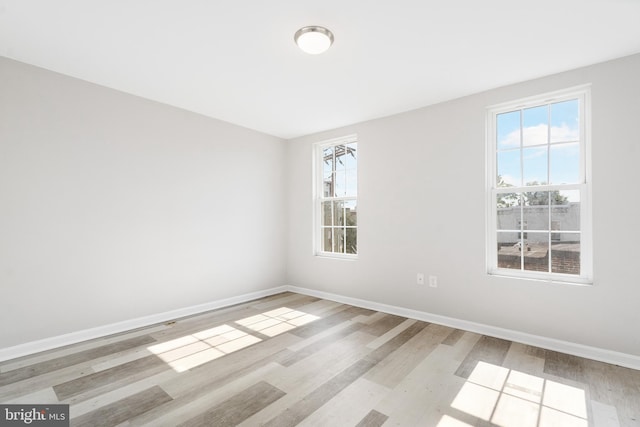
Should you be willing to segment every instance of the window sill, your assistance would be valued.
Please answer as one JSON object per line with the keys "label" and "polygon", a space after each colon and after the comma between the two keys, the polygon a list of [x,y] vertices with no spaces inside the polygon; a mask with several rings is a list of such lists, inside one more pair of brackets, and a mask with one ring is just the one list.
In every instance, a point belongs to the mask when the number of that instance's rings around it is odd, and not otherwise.
{"label": "window sill", "polygon": [[359,258],[357,254],[341,254],[326,252],[319,252],[314,255],[318,258],[331,259],[339,260],[354,261],[355,261]]}
{"label": "window sill", "polygon": [[516,273],[499,269],[497,270],[492,270],[488,271],[488,275],[493,277],[513,279],[540,282],[544,282],[550,284],[562,285],[585,286],[593,286],[593,280],[589,278],[558,275],[545,275],[529,274],[520,272]]}

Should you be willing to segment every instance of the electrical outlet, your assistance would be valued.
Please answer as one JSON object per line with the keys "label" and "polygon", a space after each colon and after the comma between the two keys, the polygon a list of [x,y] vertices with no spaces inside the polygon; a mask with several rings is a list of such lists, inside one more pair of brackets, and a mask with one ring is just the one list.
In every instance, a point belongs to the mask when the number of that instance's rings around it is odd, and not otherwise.
{"label": "electrical outlet", "polygon": [[437,283],[437,276],[430,275],[429,278],[429,286],[435,288],[437,288],[438,284]]}
{"label": "electrical outlet", "polygon": [[416,282],[419,285],[424,285],[425,283],[425,277],[423,273],[417,273]]}

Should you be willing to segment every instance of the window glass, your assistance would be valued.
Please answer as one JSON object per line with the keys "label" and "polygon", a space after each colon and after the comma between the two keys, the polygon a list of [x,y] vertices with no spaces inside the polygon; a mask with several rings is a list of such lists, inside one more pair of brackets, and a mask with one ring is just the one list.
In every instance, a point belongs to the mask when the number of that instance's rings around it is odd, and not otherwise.
{"label": "window glass", "polygon": [[357,173],[358,147],[355,135],[333,141],[318,144],[316,150],[319,174],[316,185],[317,189],[318,235],[316,252],[321,255],[354,257],[357,253],[357,192],[358,184]]}
{"label": "window glass", "polygon": [[584,115],[588,91],[546,95],[537,103],[531,100],[515,101],[512,108],[502,106],[490,112],[490,123],[494,133],[488,139],[492,167],[487,169],[491,185],[488,205],[489,213],[488,232],[489,272],[501,272],[518,277],[537,277],[589,283],[591,276],[590,251],[590,224],[585,222],[585,210],[589,208],[584,202],[590,184],[587,180],[586,148]]}

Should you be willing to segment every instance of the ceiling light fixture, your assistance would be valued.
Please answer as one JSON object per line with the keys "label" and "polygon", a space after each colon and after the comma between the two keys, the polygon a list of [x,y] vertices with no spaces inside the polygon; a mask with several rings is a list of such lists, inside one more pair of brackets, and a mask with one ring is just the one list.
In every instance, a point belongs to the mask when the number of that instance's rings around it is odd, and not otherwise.
{"label": "ceiling light fixture", "polygon": [[300,29],[295,33],[294,38],[295,42],[301,50],[309,54],[319,54],[325,52],[332,44],[334,40],[333,32],[323,27],[317,26],[308,26]]}

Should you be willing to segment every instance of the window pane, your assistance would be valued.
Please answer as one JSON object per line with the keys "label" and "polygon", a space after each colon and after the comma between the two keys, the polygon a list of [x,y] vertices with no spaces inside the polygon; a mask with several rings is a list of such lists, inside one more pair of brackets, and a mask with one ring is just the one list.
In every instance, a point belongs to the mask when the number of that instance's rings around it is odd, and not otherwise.
{"label": "window pane", "polygon": [[517,222],[521,219],[520,194],[516,193],[501,193],[496,195],[497,217],[497,230],[513,230],[518,229]]}
{"label": "window pane", "polygon": [[350,226],[357,226],[357,206],[355,200],[344,201],[345,213],[345,225]]}
{"label": "window pane", "polygon": [[323,193],[324,197],[333,197],[333,190],[334,186],[333,182],[334,162],[334,152],[333,147],[328,147],[323,149],[322,155],[323,157],[322,161],[323,175]]}
{"label": "window pane", "polygon": [[353,254],[357,254],[357,229],[355,228],[346,228],[346,253]]}
{"label": "window pane", "polygon": [[357,168],[357,143],[346,144],[345,163],[346,169],[353,169]]}
{"label": "window pane", "polygon": [[524,193],[525,205],[528,206],[547,206],[549,203],[549,191],[533,191]]}
{"label": "window pane", "polygon": [[580,180],[580,149],[578,143],[556,145],[551,147],[550,157],[550,165],[551,169],[550,174],[551,184],[567,184],[578,183]]}
{"label": "window pane", "polygon": [[503,208],[517,206],[521,205],[521,193],[498,193],[496,196],[496,204],[497,208]]}
{"label": "window pane", "polygon": [[335,201],[333,202],[334,210],[334,226],[344,226],[344,202],[342,201]]}
{"label": "window pane", "polygon": [[520,147],[520,111],[507,112],[509,113],[498,114],[496,119],[497,143],[497,149],[517,148]]}
{"label": "window pane", "polygon": [[345,242],[344,229],[340,228],[335,228],[334,231],[334,243],[335,247],[334,248],[334,252],[341,253],[345,253]]}
{"label": "window pane", "polygon": [[560,234],[562,234],[556,231],[560,230],[560,228],[562,224],[561,225],[561,221],[552,220],[551,223],[551,231],[550,238],[552,242],[556,242],[560,240]]}
{"label": "window pane", "polygon": [[544,105],[539,107],[530,108],[523,110],[523,145],[527,146],[545,144],[548,142],[548,106]]}
{"label": "window pane", "polygon": [[545,231],[549,230],[549,191],[540,191],[538,192],[528,192],[524,193],[524,197],[526,205],[523,208],[523,216],[527,230],[541,230]]}
{"label": "window pane", "polygon": [[520,164],[520,150],[510,150],[512,151],[497,152],[497,187],[521,186],[522,180]]}
{"label": "window pane", "polygon": [[559,242],[553,242],[551,249],[551,258],[552,272],[559,273],[579,275],[580,273],[580,254],[581,252],[580,237],[579,233],[561,233],[560,236]]}
{"label": "window pane", "polygon": [[349,197],[357,195],[357,170],[353,169],[348,169],[346,172],[346,184],[345,195]]}
{"label": "window pane", "polygon": [[498,242],[498,268],[521,270],[521,258],[520,243],[517,237],[517,233],[499,233],[497,234]]}
{"label": "window pane", "polygon": [[[564,231],[580,231],[580,194],[579,190],[564,190],[551,192],[551,230]],[[552,240],[559,240],[559,233],[551,233],[558,234],[557,239],[552,236]]]}
{"label": "window pane", "polygon": [[333,251],[332,242],[333,241],[332,236],[332,228],[323,228],[322,231],[322,250],[326,252],[331,252]]}
{"label": "window pane", "polygon": [[322,226],[329,226],[333,225],[332,223],[332,219],[331,202],[323,202],[322,205]]}
{"label": "window pane", "polygon": [[333,191],[334,193],[334,175],[330,172],[328,172],[328,174],[323,175],[323,196],[326,197],[332,197],[334,196]]}
{"label": "window pane", "polygon": [[523,149],[523,175],[524,185],[534,185],[547,183],[547,174],[548,164],[547,155],[548,151],[547,147],[539,147],[535,148],[529,148]]}
{"label": "window pane", "polygon": [[338,197],[342,197],[346,196],[346,174],[343,170],[342,172],[336,172],[335,177],[335,196]]}
{"label": "window pane", "polygon": [[527,234],[527,238],[523,246],[524,270],[532,271],[549,272],[549,232],[542,233],[528,232]]}
{"label": "window pane", "polygon": [[333,147],[323,148],[323,170],[326,172],[332,172],[333,170],[334,161],[333,154]]}
{"label": "window pane", "polygon": [[579,101],[577,99],[551,104],[551,143],[557,142],[578,141],[580,137],[579,132]]}
{"label": "window pane", "polygon": [[332,148],[334,148],[335,156],[335,170],[338,171],[344,171],[345,169],[345,156],[346,150],[344,145],[337,145]]}

